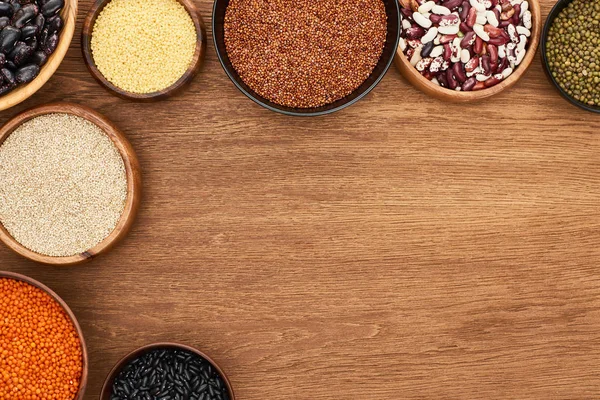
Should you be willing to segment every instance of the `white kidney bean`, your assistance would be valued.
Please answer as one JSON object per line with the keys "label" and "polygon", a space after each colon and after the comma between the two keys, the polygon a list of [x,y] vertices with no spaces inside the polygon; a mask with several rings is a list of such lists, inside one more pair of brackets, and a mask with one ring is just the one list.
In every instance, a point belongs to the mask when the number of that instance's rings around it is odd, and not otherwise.
{"label": "white kidney bean", "polygon": [[514,69],[510,68],[511,67],[507,68],[502,71],[502,75],[504,79],[505,79],[512,74],[513,70]]}
{"label": "white kidney bean", "polygon": [[438,28],[434,27],[431,27],[427,32],[421,39],[421,42],[424,44],[428,43],[434,40],[436,37],[438,33]]}
{"label": "white kidney bean", "polygon": [[461,51],[461,55],[460,60],[462,63],[466,63],[470,60],[471,56],[469,50],[467,49],[462,49]]}
{"label": "white kidney bean", "polygon": [[436,5],[435,1],[427,1],[418,7],[418,12],[421,13],[426,13],[430,12],[435,5]]}
{"label": "white kidney bean", "polygon": [[518,50],[516,56],[515,65],[518,66],[523,60],[526,54],[526,52],[523,48],[523,50]]}
{"label": "white kidney bean", "polygon": [[401,37],[399,41],[399,48],[403,53],[407,46],[405,39]]}
{"label": "white kidney bean", "polygon": [[519,38],[517,33],[516,28],[513,24],[509,24],[507,28],[507,33],[508,33],[510,38],[513,43],[517,43],[519,42]]}
{"label": "white kidney bean", "polygon": [[524,2],[522,3],[521,4],[521,8],[520,17],[523,17],[524,13],[529,10],[529,4],[528,2]]}
{"label": "white kidney bean", "polygon": [[414,21],[422,27],[425,28],[429,28],[433,25],[430,19],[424,15],[418,12],[413,12],[413,17]]}
{"label": "white kidney bean", "polygon": [[476,19],[476,23],[482,25],[482,26],[486,24],[487,23],[487,19],[486,12],[478,12],[477,15]]}
{"label": "white kidney bean", "polygon": [[432,78],[431,82],[439,86],[440,84],[436,77]]}
{"label": "white kidney bean", "polygon": [[483,40],[487,42],[490,38],[488,33],[486,32],[485,31],[483,26],[479,24],[475,24],[473,27],[473,31]]}
{"label": "white kidney bean", "polygon": [[470,5],[475,8],[478,12],[484,12],[486,9],[485,5],[483,1],[484,0],[470,0]]}
{"label": "white kidney bean", "polygon": [[498,54],[499,58],[505,58],[506,56],[506,45],[501,45],[499,46],[498,47]]}
{"label": "white kidney bean", "polygon": [[432,13],[439,15],[447,15],[451,14],[451,10],[444,6],[440,5],[435,5],[432,10]]}
{"label": "white kidney bean", "polygon": [[[530,29],[532,28],[532,15],[530,11],[526,11],[523,15],[522,18],[523,24],[525,28]],[[525,3],[523,4],[527,4],[529,3]]]}
{"label": "white kidney bean", "polygon": [[438,32],[445,35],[458,34],[458,33],[460,29],[459,25],[451,25],[449,26],[441,26],[438,28]]}
{"label": "white kidney bean", "polygon": [[476,76],[477,81],[483,82],[490,78],[491,76],[492,75],[478,74]]}
{"label": "white kidney bean", "polygon": [[498,28],[499,22],[497,18],[496,15],[493,11],[488,10],[485,15],[486,15],[487,22],[491,25]]}
{"label": "white kidney bean", "polygon": [[516,28],[516,32],[520,35],[525,35],[526,37],[530,37],[531,35],[531,34],[530,30],[523,26],[517,26]]}
{"label": "white kidney bean", "polygon": [[421,54],[422,46],[416,48],[410,60],[410,62],[412,66],[416,66],[416,65],[422,58]]}
{"label": "white kidney bean", "polygon": [[405,30],[410,29],[412,25],[409,20],[405,19],[403,19],[402,22],[402,28]]}
{"label": "white kidney bean", "polygon": [[524,35],[520,35],[520,40],[518,44],[517,45],[517,51],[521,50],[525,50],[525,49],[527,42],[527,37]]}
{"label": "white kidney bean", "polygon": [[435,58],[436,57],[440,56],[443,54],[444,48],[442,45],[438,45],[433,48],[430,54],[430,56]]}

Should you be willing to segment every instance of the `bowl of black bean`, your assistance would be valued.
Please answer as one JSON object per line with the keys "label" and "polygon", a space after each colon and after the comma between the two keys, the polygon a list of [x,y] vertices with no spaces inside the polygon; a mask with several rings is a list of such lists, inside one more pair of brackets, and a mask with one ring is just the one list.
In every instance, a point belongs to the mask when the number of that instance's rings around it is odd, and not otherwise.
{"label": "bowl of black bean", "polygon": [[116,364],[110,372],[101,391],[100,400],[158,399],[183,400],[235,400],[234,393],[231,385],[225,374],[213,360],[201,351],[186,345],[175,343],[158,343],[144,346],[128,354]]}
{"label": "bowl of black bean", "polygon": [[77,0],[1,0],[0,5],[0,111],[7,109],[25,100],[34,94],[50,79],[61,63],[70,45],[74,33],[78,2]]}

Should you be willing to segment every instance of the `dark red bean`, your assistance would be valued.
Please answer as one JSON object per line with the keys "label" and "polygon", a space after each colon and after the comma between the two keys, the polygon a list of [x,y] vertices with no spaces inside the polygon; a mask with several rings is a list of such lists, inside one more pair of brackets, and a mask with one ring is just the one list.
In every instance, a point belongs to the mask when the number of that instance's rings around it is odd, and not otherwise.
{"label": "dark red bean", "polygon": [[447,43],[443,45],[443,56],[444,60],[448,61],[451,59],[452,53],[452,49],[449,43]]}
{"label": "dark red bean", "polygon": [[520,23],[520,16],[521,6],[520,4],[516,4],[512,7],[514,8],[514,14],[512,17],[512,23],[516,26],[518,26]]}
{"label": "dark red bean", "polygon": [[455,63],[452,69],[455,77],[461,84],[465,82],[467,79],[466,73],[464,67],[464,65],[460,62],[456,62],[458,63]]}
{"label": "dark red bean", "polygon": [[495,77],[491,77],[484,82],[485,87],[488,88],[496,85],[502,81],[502,80]]}
{"label": "dark red bean", "polygon": [[441,86],[445,88],[448,88],[448,83],[445,72],[440,72],[436,77]]}
{"label": "dark red bean", "polygon": [[452,69],[448,69],[446,72],[446,76],[448,83],[448,88],[452,89],[453,91],[458,85],[458,83],[454,77],[453,71]]}
{"label": "dark red bean", "polygon": [[405,8],[401,8],[401,10],[400,10],[404,17],[410,21],[410,22],[414,22],[413,19],[412,14],[413,14],[412,10]]}
{"label": "dark red bean", "polygon": [[504,45],[508,43],[510,39],[507,39],[501,36],[500,37],[494,38],[490,38],[490,41],[489,39],[488,44],[491,44],[497,46]]}
{"label": "dark red bean", "polygon": [[460,31],[464,34],[469,33],[467,32],[472,32],[473,30],[472,28],[468,26],[465,22],[461,22],[459,26]]}
{"label": "dark red bean", "polygon": [[434,25],[439,25],[440,21],[442,20],[442,16],[440,15],[435,14],[431,14],[429,17],[429,18]]}
{"label": "dark red bean", "polygon": [[477,11],[473,6],[469,11],[468,15],[465,21],[468,26],[472,28],[476,22],[477,16]]}
{"label": "dark red bean", "polygon": [[471,7],[469,1],[463,1],[461,8],[460,12],[459,10],[459,15],[462,22],[465,22],[468,15],[469,11]]}
{"label": "dark red bean", "polygon": [[476,85],[477,81],[475,77],[471,77],[466,80],[461,87],[463,91],[472,91],[474,86]]}
{"label": "dark red bean", "polygon": [[419,39],[424,36],[426,32],[425,32],[424,28],[423,28],[419,26],[414,26],[406,30],[406,37],[409,39]]}
{"label": "dark red bean", "polygon": [[501,28],[505,28],[513,22],[509,20],[507,21],[500,21],[499,24],[499,26],[497,27]]}
{"label": "dark red bean", "polygon": [[501,60],[496,68],[494,72],[496,73],[500,73],[505,70],[504,69],[508,68],[509,64],[508,60],[506,57],[502,59]]}
{"label": "dark red bean", "polygon": [[475,42],[475,33],[471,31],[471,32],[466,33],[462,40],[461,41],[460,45],[463,49],[473,45]]}
{"label": "dark red bean", "polygon": [[482,56],[480,62],[483,72],[485,75],[489,75],[492,73],[490,61],[490,56],[486,54]]}
{"label": "dark red bean", "polygon": [[474,44],[473,47],[474,52],[479,55],[483,54],[483,40],[478,36],[476,36],[476,39]]}
{"label": "dark red bean", "polygon": [[488,53],[490,57],[490,62],[493,64],[497,64],[498,60],[498,50],[496,46],[488,43],[487,48]]}

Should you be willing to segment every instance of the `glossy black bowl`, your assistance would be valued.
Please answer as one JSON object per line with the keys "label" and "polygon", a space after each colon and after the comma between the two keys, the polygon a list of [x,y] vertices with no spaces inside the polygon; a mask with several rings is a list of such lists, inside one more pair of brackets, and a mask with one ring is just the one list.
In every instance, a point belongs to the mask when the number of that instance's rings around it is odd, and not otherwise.
{"label": "glossy black bowl", "polygon": [[278,105],[259,95],[244,83],[232,65],[228,57],[224,40],[224,19],[229,0],[215,0],[213,9],[212,24],[213,36],[217,55],[226,73],[241,92],[260,105],[270,110],[289,115],[300,116],[317,116],[335,112],[355,103],[366,95],[380,82],[392,63],[398,45],[400,32],[400,12],[397,0],[383,0],[388,18],[387,27],[387,37],[382,55],[368,79],[353,92],[347,96],[328,105],[312,108],[294,108]]}
{"label": "glossy black bowl", "polygon": [[541,52],[544,69],[548,78],[563,97],[576,106],[591,112],[600,113],[600,107],[596,107],[590,106],[574,99],[563,89],[552,75],[549,64],[549,61],[547,55],[547,43],[549,31],[555,19],[562,10],[567,7],[572,0],[559,0],[551,10],[547,18],[542,32],[541,41]]}

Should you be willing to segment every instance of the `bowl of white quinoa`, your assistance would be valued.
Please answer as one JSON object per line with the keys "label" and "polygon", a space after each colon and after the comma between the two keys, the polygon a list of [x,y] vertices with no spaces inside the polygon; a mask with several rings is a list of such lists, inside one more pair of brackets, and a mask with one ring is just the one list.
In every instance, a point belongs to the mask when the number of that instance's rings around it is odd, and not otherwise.
{"label": "bowl of white quinoa", "polygon": [[141,181],[139,163],[131,145],[121,131],[105,117],[89,108],[67,103],[53,103],[28,110],[16,116],[0,128],[0,240],[17,253],[33,261],[53,265],[72,265],[82,263],[108,250],[124,237],[131,227],[140,202]]}

